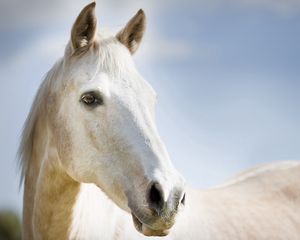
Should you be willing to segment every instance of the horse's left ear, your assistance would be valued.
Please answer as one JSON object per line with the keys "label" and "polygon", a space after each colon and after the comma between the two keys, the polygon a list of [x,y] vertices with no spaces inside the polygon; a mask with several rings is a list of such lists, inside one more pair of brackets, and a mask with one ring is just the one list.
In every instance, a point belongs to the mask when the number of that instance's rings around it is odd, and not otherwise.
{"label": "horse's left ear", "polygon": [[74,24],[72,28],[71,35],[71,40],[74,51],[87,49],[94,41],[96,35],[97,29],[97,21],[95,11],[96,4],[97,3],[93,2],[88,5],[81,11]]}
{"label": "horse's left ear", "polygon": [[146,22],[146,18],[143,10],[141,8],[137,13],[127,24],[124,29],[119,32],[116,37],[120,42],[128,48],[131,53],[132,54],[136,53],[135,52],[138,48],[140,44],[144,34]]}

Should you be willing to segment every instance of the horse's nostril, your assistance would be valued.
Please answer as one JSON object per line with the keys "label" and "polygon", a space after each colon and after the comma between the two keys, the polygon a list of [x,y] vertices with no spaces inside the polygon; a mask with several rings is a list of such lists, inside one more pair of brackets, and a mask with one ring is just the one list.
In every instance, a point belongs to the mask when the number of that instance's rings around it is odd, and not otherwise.
{"label": "horse's nostril", "polygon": [[157,183],[151,183],[149,188],[148,195],[148,202],[150,207],[156,210],[159,210],[163,208],[163,195],[160,185]]}
{"label": "horse's nostril", "polygon": [[185,201],[186,195],[184,192],[182,199],[181,200],[181,204],[184,205],[185,205]]}

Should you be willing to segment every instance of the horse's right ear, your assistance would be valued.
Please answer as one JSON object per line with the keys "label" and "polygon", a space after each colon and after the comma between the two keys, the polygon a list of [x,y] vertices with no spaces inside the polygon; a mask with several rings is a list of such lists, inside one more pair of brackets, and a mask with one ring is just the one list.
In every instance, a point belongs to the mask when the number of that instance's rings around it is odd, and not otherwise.
{"label": "horse's right ear", "polygon": [[94,42],[97,30],[97,21],[95,11],[96,3],[92,2],[83,9],[77,18],[72,28],[71,35],[71,41],[74,52],[78,51],[82,51],[86,49]]}

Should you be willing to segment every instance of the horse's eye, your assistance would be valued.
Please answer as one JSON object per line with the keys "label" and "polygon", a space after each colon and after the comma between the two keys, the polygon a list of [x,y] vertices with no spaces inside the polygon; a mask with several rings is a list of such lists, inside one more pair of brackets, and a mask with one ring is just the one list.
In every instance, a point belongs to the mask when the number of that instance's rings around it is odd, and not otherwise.
{"label": "horse's eye", "polygon": [[103,100],[101,96],[99,96],[101,95],[95,92],[89,92],[84,94],[83,94],[81,98],[81,100],[85,105],[92,106],[102,105],[103,104]]}

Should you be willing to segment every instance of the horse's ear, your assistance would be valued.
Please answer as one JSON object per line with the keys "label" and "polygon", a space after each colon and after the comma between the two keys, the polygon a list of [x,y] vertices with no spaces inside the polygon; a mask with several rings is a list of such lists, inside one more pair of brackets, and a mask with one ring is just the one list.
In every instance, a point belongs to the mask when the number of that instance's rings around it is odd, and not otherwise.
{"label": "horse's ear", "polygon": [[137,13],[127,24],[124,29],[119,32],[116,37],[120,42],[128,48],[132,55],[136,50],[137,50],[143,37],[146,23],[146,18],[143,10],[141,8]]}
{"label": "horse's ear", "polygon": [[74,51],[76,51],[80,49],[82,50],[88,48],[93,42],[95,38],[97,30],[97,21],[95,11],[96,3],[92,2],[83,9],[77,18],[72,28],[71,35],[71,40]]}

